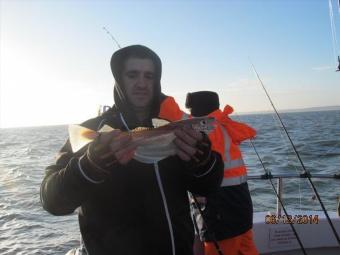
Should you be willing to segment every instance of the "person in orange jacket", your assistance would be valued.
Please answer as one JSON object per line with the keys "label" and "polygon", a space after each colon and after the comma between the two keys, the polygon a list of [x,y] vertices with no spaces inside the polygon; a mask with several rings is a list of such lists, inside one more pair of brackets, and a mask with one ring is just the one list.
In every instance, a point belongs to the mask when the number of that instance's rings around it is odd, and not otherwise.
{"label": "person in orange jacket", "polygon": [[204,241],[204,249],[206,255],[217,255],[218,253],[212,241],[218,241],[219,246],[223,254],[234,255],[244,254],[245,255],[254,255],[259,254],[254,243],[252,234],[253,216],[253,210],[251,198],[247,182],[247,170],[243,160],[241,152],[238,145],[244,140],[254,138],[256,134],[255,130],[246,124],[234,121],[228,115],[233,112],[233,108],[227,105],[222,112],[219,108],[219,98],[217,93],[209,91],[198,91],[200,92],[188,93],[186,100],[186,107],[190,110],[192,117],[211,116],[215,117],[217,124],[216,128],[208,135],[212,144],[212,149],[220,153],[224,162],[224,177],[220,189],[206,198],[206,203],[203,212],[203,217],[208,229],[201,229],[201,236]]}
{"label": "person in orange jacket", "polygon": [[186,106],[191,112],[191,116],[183,112],[172,97],[167,97],[163,102],[160,110],[159,117],[170,121],[174,121],[193,117],[212,116],[217,120],[216,128],[209,134],[209,138],[212,144],[212,150],[219,152],[223,158],[224,164],[224,177],[220,189],[214,193],[205,198],[201,198],[200,201],[205,201],[203,214],[207,229],[204,228],[201,223],[197,224],[200,230],[201,237],[204,241],[204,249],[206,255],[212,255],[219,254],[212,241],[218,241],[218,244],[223,254],[234,255],[244,254],[247,255],[254,255],[258,254],[252,235],[253,213],[252,203],[247,182],[247,171],[242,156],[241,152],[238,146],[242,141],[255,137],[256,131],[248,125],[233,120],[227,116],[233,112],[232,106],[227,105],[222,112],[219,108],[219,100],[218,96],[215,92],[207,91],[198,91],[200,92],[188,93],[186,100]]}

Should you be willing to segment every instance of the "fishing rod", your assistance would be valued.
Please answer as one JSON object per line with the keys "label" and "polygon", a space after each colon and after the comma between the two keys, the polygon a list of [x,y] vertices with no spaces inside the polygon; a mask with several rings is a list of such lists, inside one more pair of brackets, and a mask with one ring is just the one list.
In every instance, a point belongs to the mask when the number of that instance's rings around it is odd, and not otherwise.
{"label": "fishing rod", "polygon": [[[338,44],[336,30],[336,26],[334,20],[334,15],[332,2],[333,1],[329,0],[329,11],[331,30],[332,37],[333,51],[335,63],[337,63],[339,62],[339,65],[338,70],[340,70],[340,61],[339,61],[340,51],[338,47]],[[340,0],[338,2],[338,4],[340,4]],[[339,10],[340,12],[340,9]]]}
{"label": "fishing rod", "polygon": [[[270,170],[266,168],[254,144],[251,138],[250,140],[249,140],[260,162],[265,172],[265,175],[266,179],[269,179],[270,183],[279,202],[285,214],[285,215],[289,215],[284,205],[281,197],[276,189],[272,179],[273,179],[273,176]],[[288,222],[297,240],[304,255],[307,255],[306,251],[298,234],[295,227],[294,228],[293,222],[289,221]]]}
{"label": "fishing rod", "polygon": [[[197,199],[194,194],[191,194],[194,201],[194,203],[200,214],[203,220],[202,223],[203,223],[203,227],[207,230],[207,232],[211,234],[212,240],[213,243],[219,255],[225,255],[221,249],[213,233],[210,232],[207,224],[204,218],[203,213],[203,212]],[[193,216],[193,220],[196,222],[196,226],[197,224],[196,220]]]}
{"label": "fishing rod", "polygon": [[258,72],[257,72],[253,63],[249,60],[256,75],[264,91],[268,98],[275,113],[278,118],[281,125],[293,149],[293,150],[297,157],[304,171],[304,172],[301,174],[307,178],[317,198],[330,226],[339,245],[340,245],[340,239],[332,222],[323,203],[319,194],[311,178],[311,174],[310,173],[305,166],[296,147],[291,138],[282,120],[280,115],[277,110],[262,81],[259,76]]}
{"label": "fishing rod", "polygon": [[106,30],[106,32],[110,37],[112,40],[120,50],[121,48],[121,47],[117,40],[115,38],[105,26],[102,27],[105,32]]}
{"label": "fishing rod", "polygon": [[[259,160],[261,165],[265,172],[265,174],[260,176],[263,179],[267,179],[269,180],[273,190],[285,214],[285,215],[289,215],[284,205],[281,197],[276,189],[275,184],[274,186],[273,179],[274,177],[269,169],[266,168],[264,163],[257,150],[255,145],[253,141],[252,140],[254,139],[249,139],[249,141],[253,148],[257,157]],[[289,224],[295,236],[304,255],[307,255],[306,251],[298,234],[295,227],[294,228],[293,222],[288,221]]]}

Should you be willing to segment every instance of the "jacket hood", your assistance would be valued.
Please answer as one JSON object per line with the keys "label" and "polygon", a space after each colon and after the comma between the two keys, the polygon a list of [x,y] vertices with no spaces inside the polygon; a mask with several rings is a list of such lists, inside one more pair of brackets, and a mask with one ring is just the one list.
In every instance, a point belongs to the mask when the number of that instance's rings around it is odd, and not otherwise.
{"label": "jacket hood", "polygon": [[132,45],[120,49],[112,55],[110,64],[112,73],[114,77],[115,81],[114,90],[114,100],[115,104],[113,107],[115,110],[123,114],[124,119],[131,128],[138,126],[140,124],[132,108],[130,103],[127,98],[124,87],[122,83],[122,74],[126,60],[132,57],[146,59],[144,58],[151,59],[154,64],[155,68],[155,78],[153,98],[151,105],[151,110],[150,115],[146,123],[141,123],[146,126],[150,126],[151,122],[151,119],[157,117],[159,112],[160,107],[161,95],[161,81],[162,65],[161,61],[159,57],[155,52],[148,48],[144,46],[140,45]]}

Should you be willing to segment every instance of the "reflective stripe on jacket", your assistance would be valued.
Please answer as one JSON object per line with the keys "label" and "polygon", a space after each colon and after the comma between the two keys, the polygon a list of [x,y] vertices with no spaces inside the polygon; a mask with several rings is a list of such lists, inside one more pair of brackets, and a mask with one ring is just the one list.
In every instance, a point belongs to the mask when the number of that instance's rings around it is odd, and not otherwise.
{"label": "reflective stripe on jacket", "polygon": [[220,153],[223,159],[224,165],[224,177],[222,181],[221,186],[225,187],[226,186],[230,186],[239,185],[247,181],[247,171],[242,157],[241,152],[237,145],[233,143],[231,138],[227,132],[224,126],[218,123],[216,128],[209,135],[212,145],[212,149]]}
{"label": "reflective stripe on jacket", "polygon": [[[226,106],[223,112],[219,109],[213,112],[208,115],[214,117],[217,121],[217,125],[214,131],[209,134],[210,139],[212,144],[212,148],[221,154],[224,162],[224,178],[221,184],[222,187],[230,186],[239,185],[247,181],[247,170],[243,160],[241,152],[237,144],[243,140],[251,138],[256,134],[255,130],[245,124],[231,120],[227,115],[232,112],[232,107]],[[237,130],[237,132],[233,132],[233,130]]]}

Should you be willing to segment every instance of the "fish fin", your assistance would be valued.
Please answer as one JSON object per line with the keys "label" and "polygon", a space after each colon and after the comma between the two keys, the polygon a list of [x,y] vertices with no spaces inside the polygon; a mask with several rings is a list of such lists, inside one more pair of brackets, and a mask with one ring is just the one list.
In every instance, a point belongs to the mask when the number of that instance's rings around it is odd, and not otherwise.
{"label": "fish fin", "polygon": [[114,130],[111,126],[107,125],[105,125],[100,129],[99,128],[98,132],[109,132]]}
{"label": "fish fin", "polygon": [[97,137],[98,133],[95,131],[79,125],[69,125],[68,130],[70,142],[72,149],[73,152],[76,152],[82,148]]}
{"label": "fish fin", "polygon": [[134,132],[143,131],[151,130],[153,128],[145,127],[138,127],[136,128],[130,131]]}
{"label": "fish fin", "polygon": [[139,161],[142,162],[147,163],[151,163],[159,161],[176,153],[176,147],[173,142],[174,138],[175,140],[175,136],[172,132],[170,133],[169,133],[152,138],[141,140],[140,143],[135,152],[134,158]]}
{"label": "fish fin", "polygon": [[169,121],[163,119],[157,118],[153,118],[152,121],[153,127],[157,128],[158,127],[164,126],[170,123]]}

